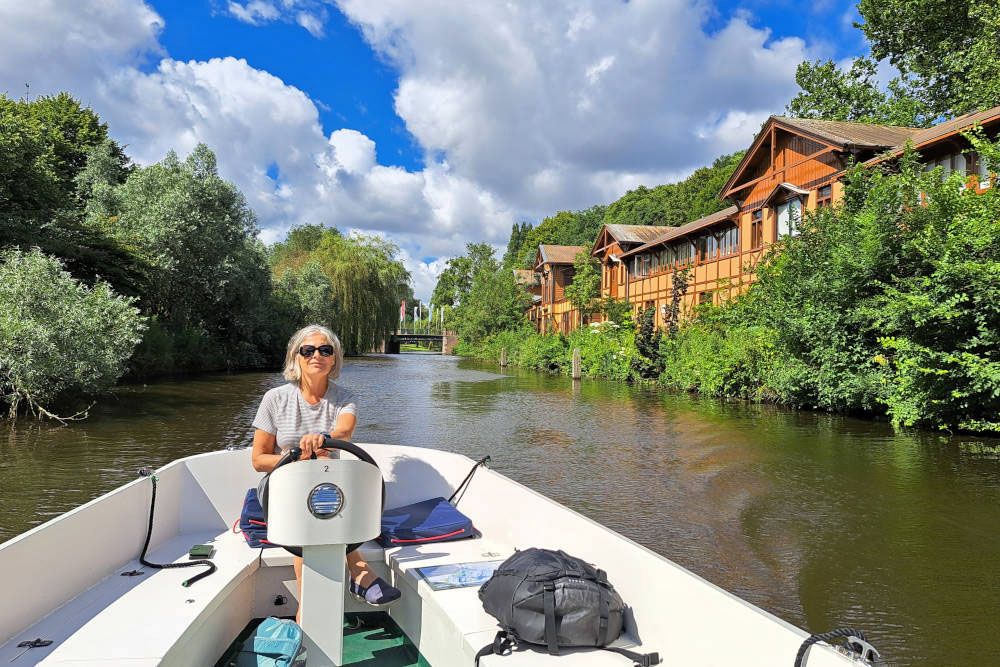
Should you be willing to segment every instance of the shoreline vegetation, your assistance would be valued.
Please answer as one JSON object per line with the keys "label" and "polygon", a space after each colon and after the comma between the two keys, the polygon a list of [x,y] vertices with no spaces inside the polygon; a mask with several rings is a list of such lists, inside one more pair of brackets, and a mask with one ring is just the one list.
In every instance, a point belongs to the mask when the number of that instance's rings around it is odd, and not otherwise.
{"label": "shoreline vegetation", "polygon": [[[599,281],[589,256],[578,256],[566,297],[578,312],[601,312],[603,322],[563,334],[541,334],[523,315],[531,301],[513,272],[531,270],[539,244],[591,247],[602,224],[662,225],[675,227],[726,206],[714,197],[740,157],[726,156],[681,183],[633,190],[611,205],[555,214],[536,226],[515,224],[502,261],[484,244],[469,244],[466,255],[450,261],[434,292],[433,305],[449,309],[449,327],[460,335],[456,353],[497,362],[503,348],[509,364],[568,374],[573,348],[580,348],[583,376],[655,383],[668,389],[890,419],[895,427],[1000,434],[1000,196],[997,183],[980,195],[964,187],[962,177],[925,169],[911,149],[899,159],[865,171],[855,166],[844,175],[845,193],[838,205],[806,214],[801,234],[782,241],[756,268],[755,282],[745,293],[720,304],[699,305],[679,318],[674,307],[662,332],[653,331],[651,311],[632,311],[632,304],[599,299]],[[858,24],[872,54],[841,65],[829,60],[801,63],[795,73],[799,91],[787,104],[786,113],[795,118],[925,128],[971,112],[1000,106],[1000,12],[994,3],[941,3],[930,0],[861,0]],[[1000,169],[1000,148],[981,135],[967,137],[994,174]],[[878,83],[879,64],[889,62],[899,74],[885,85]],[[685,283],[683,275],[673,274],[671,284]]]}
{"label": "shoreline vegetation", "polygon": [[281,365],[289,332],[309,322],[336,322],[347,354],[368,351],[396,326],[400,299],[413,299],[408,275],[393,244],[375,236],[349,235],[321,225],[305,225],[292,229],[284,241],[266,248],[258,239],[256,219],[239,189],[219,176],[213,151],[201,143],[184,160],[172,152],[158,163],[135,166],[100,118],[67,93],[26,101],[0,95],[0,415],[13,420],[21,413],[63,421],[86,417],[88,403],[124,378],[131,381],[180,373],[275,368]]}
{"label": "shoreline vegetation", "polygon": [[[943,178],[939,168],[927,172],[914,151],[907,151],[892,168],[853,168],[846,176],[843,203],[805,214],[802,233],[777,244],[756,269],[756,281],[748,291],[723,304],[698,306],[662,331],[654,329],[652,308],[635,314],[626,301],[598,300],[599,287],[580,256],[573,284],[566,287],[568,298],[578,300],[581,312],[601,312],[603,321],[582,326],[567,334],[540,333],[522,316],[529,297],[516,281],[510,256],[498,263],[491,249],[470,244],[464,265],[470,276],[467,291],[459,292],[449,320],[460,336],[456,354],[497,362],[503,348],[508,363],[526,368],[569,374],[573,349],[580,349],[583,377],[655,384],[673,390],[874,417],[887,416],[894,426],[987,434],[1000,433],[1000,189],[994,187],[980,194],[964,187],[960,175]],[[1000,145],[973,134],[968,138],[994,171],[1000,168]]]}

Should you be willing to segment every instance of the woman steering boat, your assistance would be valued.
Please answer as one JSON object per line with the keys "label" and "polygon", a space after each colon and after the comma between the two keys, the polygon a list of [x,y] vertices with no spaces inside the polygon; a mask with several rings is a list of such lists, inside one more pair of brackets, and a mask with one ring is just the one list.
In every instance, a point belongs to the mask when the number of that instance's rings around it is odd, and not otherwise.
{"label": "woman steering boat", "polygon": [[[319,325],[308,325],[293,334],[288,344],[283,373],[288,382],[265,393],[253,423],[255,429],[252,454],[253,468],[260,472],[270,472],[281,458],[283,450],[293,446],[301,447],[301,460],[330,457],[330,452],[321,448],[326,436],[350,441],[356,424],[357,409],[351,392],[333,382],[338,378],[343,364],[343,349],[338,337],[327,328]],[[368,604],[384,605],[400,597],[400,591],[372,573],[368,565],[355,550],[347,553],[351,593]],[[302,557],[295,556],[294,569],[300,593],[302,578]]]}

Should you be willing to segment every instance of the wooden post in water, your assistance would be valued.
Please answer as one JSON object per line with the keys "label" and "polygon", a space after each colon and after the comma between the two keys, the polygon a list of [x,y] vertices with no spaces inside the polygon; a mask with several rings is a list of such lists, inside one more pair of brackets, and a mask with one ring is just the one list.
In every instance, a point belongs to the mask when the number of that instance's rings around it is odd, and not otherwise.
{"label": "wooden post in water", "polygon": [[506,368],[508,364],[507,359],[507,349],[505,348],[501,348],[500,355],[500,368]]}
{"label": "wooden post in water", "polygon": [[574,348],[572,358],[572,367],[571,376],[573,380],[577,380],[581,379],[581,354],[579,348]]}

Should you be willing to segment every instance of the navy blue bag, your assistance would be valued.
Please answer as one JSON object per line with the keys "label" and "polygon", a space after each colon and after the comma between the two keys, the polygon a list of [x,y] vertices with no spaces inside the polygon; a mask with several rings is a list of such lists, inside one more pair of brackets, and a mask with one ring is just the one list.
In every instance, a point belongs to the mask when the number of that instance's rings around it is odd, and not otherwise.
{"label": "navy blue bag", "polygon": [[[258,491],[256,487],[249,489],[246,494],[238,523],[239,530],[243,535],[250,547],[255,548],[266,548],[278,546],[267,541],[267,526],[263,509],[258,497]],[[233,532],[237,532],[235,525]]]}
{"label": "navy blue bag", "polygon": [[478,467],[490,461],[489,455],[477,462],[449,499],[441,497],[433,498],[383,512],[382,523],[382,532],[377,541],[384,547],[401,546],[448,541],[475,537],[479,534],[474,528],[471,520],[460,511],[453,502],[465,488]]}

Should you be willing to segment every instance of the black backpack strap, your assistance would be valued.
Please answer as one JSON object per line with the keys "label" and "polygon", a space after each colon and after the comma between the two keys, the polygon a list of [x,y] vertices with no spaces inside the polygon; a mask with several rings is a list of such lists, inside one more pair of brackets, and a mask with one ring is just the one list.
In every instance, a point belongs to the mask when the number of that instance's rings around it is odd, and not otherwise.
{"label": "black backpack strap", "polygon": [[502,630],[497,633],[492,643],[485,646],[475,655],[475,666],[478,667],[481,657],[488,655],[499,655],[503,656],[511,653],[513,641],[510,635],[506,631]]}
{"label": "black backpack strap", "polygon": [[612,647],[602,647],[602,650],[614,652],[629,658],[636,665],[640,667],[650,667],[661,663],[661,660],[657,652],[642,654],[622,648]]}
{"label": "black backpack strap", "polygon": [[554,655],[558,655],[558,642],[555,609],[555,583],[550,581],[544,583],[543,595],[543,599],[545,622],[545,638],[549,654]]}

